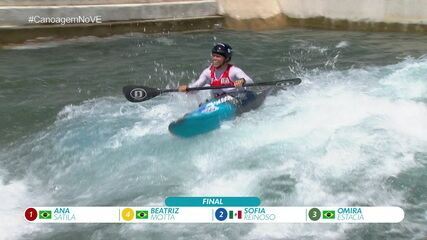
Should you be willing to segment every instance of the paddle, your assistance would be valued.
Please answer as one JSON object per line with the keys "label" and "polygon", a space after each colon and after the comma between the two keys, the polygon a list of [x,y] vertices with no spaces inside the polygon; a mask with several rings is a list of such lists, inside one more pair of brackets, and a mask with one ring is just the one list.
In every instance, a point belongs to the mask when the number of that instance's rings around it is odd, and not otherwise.
{"label": "paddle", "polygon": [[[152,88],[144,86],[131,85],[123,87],[123,92],[127,100],[134,102],[141,102],[155,97],[163,93],[174,92],[178,92],[178,89],[166,89]],[[288,86],[297,85],[301,83],[301,78],[294,78],[292,79],[280,80],[278,81],[264,82],[249,84],[245,84],[244,87],[263,86],[273,86],[284,87]],[[215,89],[234,88],[234,86],[217,87],[213,87],[207,86],[209,87],[202,87],[188,88],[187,91],[193,91],[204,90]]]}

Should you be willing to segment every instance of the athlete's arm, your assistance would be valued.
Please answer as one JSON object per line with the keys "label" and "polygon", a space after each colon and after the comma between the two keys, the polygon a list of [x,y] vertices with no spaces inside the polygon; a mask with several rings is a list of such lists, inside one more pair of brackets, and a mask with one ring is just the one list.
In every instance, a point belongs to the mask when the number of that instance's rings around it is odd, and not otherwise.
{"label": "athlete's arm", "polygon": [[244,83],[242,84],[246,84],[250,83],[251,84],[255,82],[244,72],[244,71],[237,67],[233,67],[233,68],[229,70],[232,71],[231,74],[234,80],[234,81],[244,79]]}
{"label": "athlete's arm", "polygon": [[178,90],[181,92],[183,92],[187,91],[188,88],[197,87],[201,87],[210,83],[210,72],[209,68],[206,68],[201,74],[197,80],[193,82],[188,85],[183,85],[179,86]]}

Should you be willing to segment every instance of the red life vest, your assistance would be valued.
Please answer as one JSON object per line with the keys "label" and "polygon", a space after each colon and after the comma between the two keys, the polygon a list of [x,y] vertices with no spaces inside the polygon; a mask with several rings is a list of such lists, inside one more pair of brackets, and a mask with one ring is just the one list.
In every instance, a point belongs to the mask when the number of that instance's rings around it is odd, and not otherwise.
{"label": "red life vest", "polygon": [[210,85],[214,87],[229,86],[234,86],[234,82],[230,79],[229,74],[230,68],[234,65],[229,64],[226,69],[221,75],[218,79],[217,79],[215,75],[215,69],[216,69],[212,64],[210,68],[211,74],[211,81]]}

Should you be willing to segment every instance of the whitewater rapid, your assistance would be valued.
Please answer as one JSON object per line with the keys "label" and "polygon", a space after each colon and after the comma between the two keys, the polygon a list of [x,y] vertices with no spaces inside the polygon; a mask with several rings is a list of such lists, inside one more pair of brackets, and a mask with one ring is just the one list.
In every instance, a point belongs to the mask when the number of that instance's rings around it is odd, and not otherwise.
{"label": "whitewater rapid", "polygon": [[[1,158],[8,160],[3,168],[0,194],[4,199],[1,221],[0,232],[8,232],[6,239],[15,239],[30,233],[46,237],[51,232],[68,230],[69,226],[33,225],[24,223],[22,210],[29,206],[52,205],[85,206],[96,205],[162,205],[165,197],[179,195],[260,196],[264,206],[348,205],[379,206],[400,206],[405,209],[422,209],[427,202],[411,202],[406,199],[408,193],[416,189],[398,187],[392,184],[414,169],[426,169],[427,129],[427,57],[405,59],[396,64],[347,70],[307,71],[299,76],[304,80],[301,85],[268,98],[262,107],[226,123],[217,131],[190,139],[178,139],[167,132],[168,124],[194,108],[203,96],[177,94],[165,95],[140,104],[129,103],[122,97],[106,97],[91,99],[75,105],[67,105],[58,113],[54,124],[35,134],[28,136],[22,143],[9,146],[1,151]],[[166,226],[121,225],[111,229],[97,225],[84,227],[97,229],[93,239],[105,237],[110,231],[118,231],[132,237],[142,230],[150,236],[170,236],[195,231],[195,235],[210,240],[220,236],[213,232],[224,228],[238,239],[258,239],[293,238],[327,236],[338,239],[362,227],[355,225],[310,226],[304,225],[266,225],[261,224],[223,227],[202,225],[200,231],[196,225],[184,225],[171,229]],[[421,225],[427,221],[408,217],[402,224],[388,227],[392,231],[423,235],[427,233]]]}

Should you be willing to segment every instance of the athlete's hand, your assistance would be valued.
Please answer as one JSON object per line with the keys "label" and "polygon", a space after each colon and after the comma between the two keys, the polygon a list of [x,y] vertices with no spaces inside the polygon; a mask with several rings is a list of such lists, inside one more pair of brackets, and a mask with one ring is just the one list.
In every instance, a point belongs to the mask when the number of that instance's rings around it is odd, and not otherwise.
{"label": "athlete's hand", "polygon": [[236,88],[240,88],[246,83],[245,79],[240,79],[235,81],[234,80],[234,85]]}
{"label": "athlete's hand", "polygon": [[178,87],[178,91],[181,92],[187,92],[188,86],[189,85],[182,85]]}

